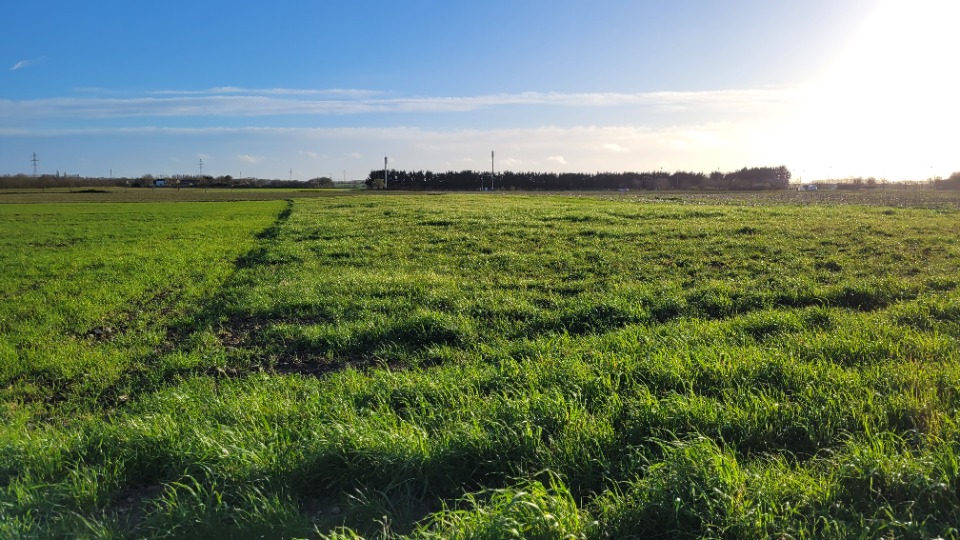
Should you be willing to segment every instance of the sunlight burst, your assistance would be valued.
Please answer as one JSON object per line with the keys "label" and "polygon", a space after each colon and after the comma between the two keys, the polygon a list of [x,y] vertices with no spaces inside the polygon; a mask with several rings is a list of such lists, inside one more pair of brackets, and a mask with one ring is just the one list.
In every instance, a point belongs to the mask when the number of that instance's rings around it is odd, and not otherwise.
{"label": "sunlight burst", "polygon": [[952,26],[960,17],[960,3],[948,0],[928,2],[885,2],[854,33],[849,45],[811,88],[808,98],[789,127],[790,162],[803,164],[809,179],[865,175],[897,179],[918,179],[947,174],[960,163],[952,163],[951,134],[960,119],[960,108],[956,99],[958,47],[954,40]]}

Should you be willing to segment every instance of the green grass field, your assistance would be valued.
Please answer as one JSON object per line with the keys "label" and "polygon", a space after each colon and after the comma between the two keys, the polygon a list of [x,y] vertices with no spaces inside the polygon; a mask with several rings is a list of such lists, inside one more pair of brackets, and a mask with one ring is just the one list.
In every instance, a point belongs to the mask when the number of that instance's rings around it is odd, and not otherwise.
{"label": "green grass field", "polygon": [[195,202],[29,202],[0,206],[0,538],[838,538],[957,538],[960,517],[960,209],[949,196],[888,194],[846,200],[828,194],[635,196],[336,195],[286,200]]}

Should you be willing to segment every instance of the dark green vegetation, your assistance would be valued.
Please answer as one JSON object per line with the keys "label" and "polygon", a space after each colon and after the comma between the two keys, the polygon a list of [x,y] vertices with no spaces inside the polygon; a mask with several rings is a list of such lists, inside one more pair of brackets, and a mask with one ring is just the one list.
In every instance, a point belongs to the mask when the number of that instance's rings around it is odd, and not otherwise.
{"label": "dark green vegetation", "polygon": [[0,537],[337,537],[409,535],[420,538],[697,538],[956,537],[960,514],[960,241],[954,208],[896,208],[883,206],[756,204],[753,198],[712,205],[595,198],[429,195],[336,197],[239,203],[0,205],[0,390]]}
{"label": "dark green vegetation", "polygon": [[[465,170],[435,173],[430,171],[374,170],[369,173],[366,183],[369,188],[399,190],[451,190],[474,191],[482,189],[491,190],[590,190],[595,191],[624,189],[645,190],[696,190],[700,189],[721,190],[780,190],[788,187],[791,173],[785,166],[744,168],[727,174],[717,171],[710,174],[680,171],[672,172],[657,171],[653,172],[579,173],[518,172],[506,171],[497,173],[493,179],[490,172]],[[384,187],[384,173],[387,181]]]}

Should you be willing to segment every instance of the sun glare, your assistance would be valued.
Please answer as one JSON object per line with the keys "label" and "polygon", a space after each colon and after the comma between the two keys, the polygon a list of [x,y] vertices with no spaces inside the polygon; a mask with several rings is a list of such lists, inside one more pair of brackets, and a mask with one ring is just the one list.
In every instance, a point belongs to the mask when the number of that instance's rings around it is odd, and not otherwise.
{"label": "sun glare", "polygon": [[960,18],[960,2],[954,0],[908,2],[892,1],[883,2],[859,29],[851,29],[851,41],[846,50],[838,51],[837,60],[811,88],[805,103],[789,126],[788,138],[795,154],[791,160],[806,170],[806,179],[852,176],[875,176],[894,180],[927,178],[960,169],[960,158],[952,147],[960,115],[956,93],[960,60],[953,26]]}

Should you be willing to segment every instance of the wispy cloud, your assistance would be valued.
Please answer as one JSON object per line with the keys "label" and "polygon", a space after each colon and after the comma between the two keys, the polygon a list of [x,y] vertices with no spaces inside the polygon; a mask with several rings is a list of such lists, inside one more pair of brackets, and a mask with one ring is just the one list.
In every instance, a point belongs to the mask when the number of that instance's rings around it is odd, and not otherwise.
{"label": "wispy cloud", "polygon": [[227,87],[192,94],[186,93],[161,97],[157,91],[133,98],[69,97],[29,100],[0,100],[0,120],[7,118],[57,117],[72,118],[177,117],[244,117],[310,115],[350,115],[374,113],[456,113],[496,107],[531,106],[573,107],[585,108],[630,106],[666,109],[691,109],[720,108],[741,112],[746,108],[760,109],[764,107],[788,104],[803,94],[795,89],[757,89],[692,92],[612,93],[545,93],[531,92],[472,96],[381,98],[370,97],[371,92],[359,90],[335,98],[321,93],[325,91],[277,89],[256,91]]}
{"label": "wispy cloud", "polygon": [[[285,178],[290,167],[316,176],[347,167],[350,176],[363,176],[368,171],[382,167],[384,155],[389,155],[392,167],[437,170],[458,170],[464,167],[488,168],[491,149],[496,149],[496,170],[586,171],[651,170],[656,168],[698,170],[730,169],[750,164],[778,164],[777,156],[751,155],[749,160],[736,144],[749,144],[754,134],[749,125],[708,123],[661,127],[632,125],[600,126],[546,126],[491,129],[441,129],[407,126],[381,127],[146,127],[49,129],[29,131],[0,127],[0,137],[11,136],[20,141],[34,137],[69,138],[78,141],[89,157],[106,163],[115,157],[105,149],[130,148],[176,148],[174,155],[204,157],[204,171],[217,174],[229,172],[228,167],[242,165],[244,175]],[[195,157],[169,169],[169,173],[197,170]],[[616,144],[629,151],[617,152],[599,149],[603,143]],[[202,148],[210,154],[196,154],[196,148]],[[311,157],[309,151],[316,151],[320,157]]]}
{"label": "wispy cloud", "polygon": [[37,64],[43,61],[46,58],[44,57],[35,58],[22,60],[13,65],[10,69],[10,71],[17,71],[24,68]]}
{"label": "wispy cloud", "polygon": [[628,152],[629,150],[616,143],[605,143],[600,147],[604,150],[614,152]]}
{"label": "wispy cloud", "polygon": [[264,160],[263,156],[252,155],[246,154],[240,154],[236,156],[238,160],[247,163],[253,164],[257,164]]}
{"label": "wispy cloud", "polygon": [[[568,127],[548,126],[483,130],[477,129],[428,129],[410,126],[384,127],[333,127],[329,128],[248,126],[240,127],[166,127],[159,126],[29,129],[0,127],[0,136],[36,136],[43,137],[120,135],[125,136],[228,136],[238,135],[257,136],[287,136],[337,140],[403,140],[422,148],[426,145],[444,147],[466,140],[505,140],[516,146],[521,141],[548,141],[560,138],[594,144],[598,139],[619,140],[628,144],[641,139],[648,141],[665,137],[702,140],[713,134],[728,132],[731,126],[724,123],[705,124],[654,129],[649,127],[630,125],[606,126],[578,126]],[[348,155],[359,157],[360,152],[352,152]],[[197,154],[198,157],[209,158],[208,154]]]}
{"label": "wispy cloud", "polygon": [[366,98],[384,93],[376,90],[330,88],[328,89],[301,89],[279,88],[262,89],[227,86],[198,90],[182,90],[172,89],[151,91],[146,94],[151,95],[195,96],[212,95],[265,95],[288,96],[333,96],[356,99]]}

